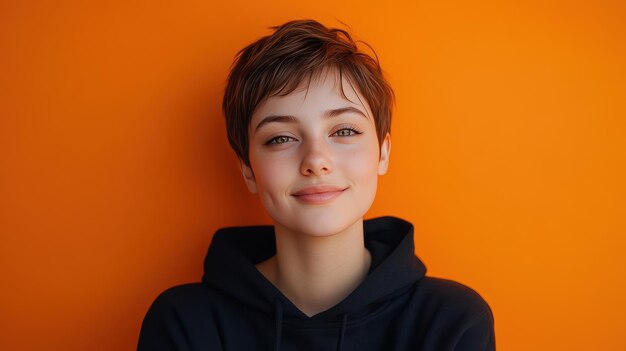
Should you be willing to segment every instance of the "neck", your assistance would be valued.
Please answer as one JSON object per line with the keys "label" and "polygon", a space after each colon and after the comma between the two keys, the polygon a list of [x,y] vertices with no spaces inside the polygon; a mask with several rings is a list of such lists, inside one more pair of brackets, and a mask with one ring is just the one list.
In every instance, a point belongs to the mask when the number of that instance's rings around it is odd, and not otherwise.
{"label": "neck", "polygon": [[363,281],[369,270],[371,259],[369,252],[364,245],[363,224],[361,219],[342,232],[333,235],[323,236],[314,236],[293,232],[283,227],[275,226],[277,255],[261,263],[256,266],[283,294],[307,316],[311,316],[324,311],[339,303],[353,291]]}

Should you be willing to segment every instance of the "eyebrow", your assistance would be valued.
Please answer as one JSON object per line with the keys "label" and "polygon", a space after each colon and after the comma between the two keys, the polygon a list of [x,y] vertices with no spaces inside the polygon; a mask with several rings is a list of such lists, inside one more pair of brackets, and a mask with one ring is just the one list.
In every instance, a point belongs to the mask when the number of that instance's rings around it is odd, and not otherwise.
{"label": "eyebrow", "polygon": [[[263,126],[270,123],[274,122],[283,123],[292,123],[296,124],[299,123],[298,119],[291,115],[271,115],[263,118],[258,124],[255,129],[255,132],[259,130]],[[345,113],[354,113],[363,116],[364,118],[368,118],[362,111],[354,107],[345,107],[341,108],[327,110],[324,114],[324,118],[330,118],[338,116]]]}

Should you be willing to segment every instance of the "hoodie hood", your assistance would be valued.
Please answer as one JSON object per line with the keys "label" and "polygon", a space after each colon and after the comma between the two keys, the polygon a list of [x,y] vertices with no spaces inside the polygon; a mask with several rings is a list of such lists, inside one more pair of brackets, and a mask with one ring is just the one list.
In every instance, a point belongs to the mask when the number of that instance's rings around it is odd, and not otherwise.
{"label": "hoodie hood", "polygon": [[351,320],[363,318],[386,301],[406,291],[425,275],[426,268],[414,253],[413,228],[411,223],[395,217],[380,217],[363,221],[365,246],[370,252],[372,260],[368,274],[358,287],[341,302],[327,310],[310,317],[303,313],[284,296],[281,292],[258,271],[255,265],[275,255],[276,251],[275,229],[270,225],[259,226],[230,227],[220,229],[215,234],[205,259],[202,282],[236,299],[246,306],[274,315],[276,320],[276,343],[275,350],[279,350],[283,323],[297,324],[304,327],[327,326],[340,327],[337,343],[340,350],[348,317]]}

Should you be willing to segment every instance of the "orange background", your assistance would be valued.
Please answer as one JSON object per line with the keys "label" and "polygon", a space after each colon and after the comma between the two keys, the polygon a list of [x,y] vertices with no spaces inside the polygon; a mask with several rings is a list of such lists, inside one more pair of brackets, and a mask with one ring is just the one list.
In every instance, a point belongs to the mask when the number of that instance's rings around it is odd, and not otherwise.
{"label": "orange background", "polygon": [[346,22],[356,37],[372,44],[399,98],[392,128],[393,148],[389,173],[381,178],[378,198],[368,217],[390,214],[411,220],[416,226],[416,250],[433,276],[455,279],[476,289],[490,304],[495,314],[497,346],[501,350],[625,350],[626,242],[626,122],[626,6],[623,1],[411,1],[401,2],[275,1],[267,3],[236,1],[220,5],[205,1],[52,1],[22,2],[4,0],[0,5],[0,279],[0,350],[133,350],[143,316],[156,295],[172,285],[200,280],[203,258],[215,230],[222,226],[268,223],[259,201],[246,190],[234,156],[228,146],[219,104],[229,66],[237,50],[268,32],[267,27],[298,18],[313,18],[333,27]]}

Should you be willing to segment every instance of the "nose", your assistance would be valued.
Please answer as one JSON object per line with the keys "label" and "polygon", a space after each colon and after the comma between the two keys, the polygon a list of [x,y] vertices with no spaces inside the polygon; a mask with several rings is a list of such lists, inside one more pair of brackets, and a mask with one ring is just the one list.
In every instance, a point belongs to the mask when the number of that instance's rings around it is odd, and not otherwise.
{"label": "nose", "polygon": [[323,142],[315,142],[305,146],[303,149],[304,154],[301,162],[300,169],[301,174],[307,176],[318,176],[332,172],[332,164],[331,159],[327,145]]}

